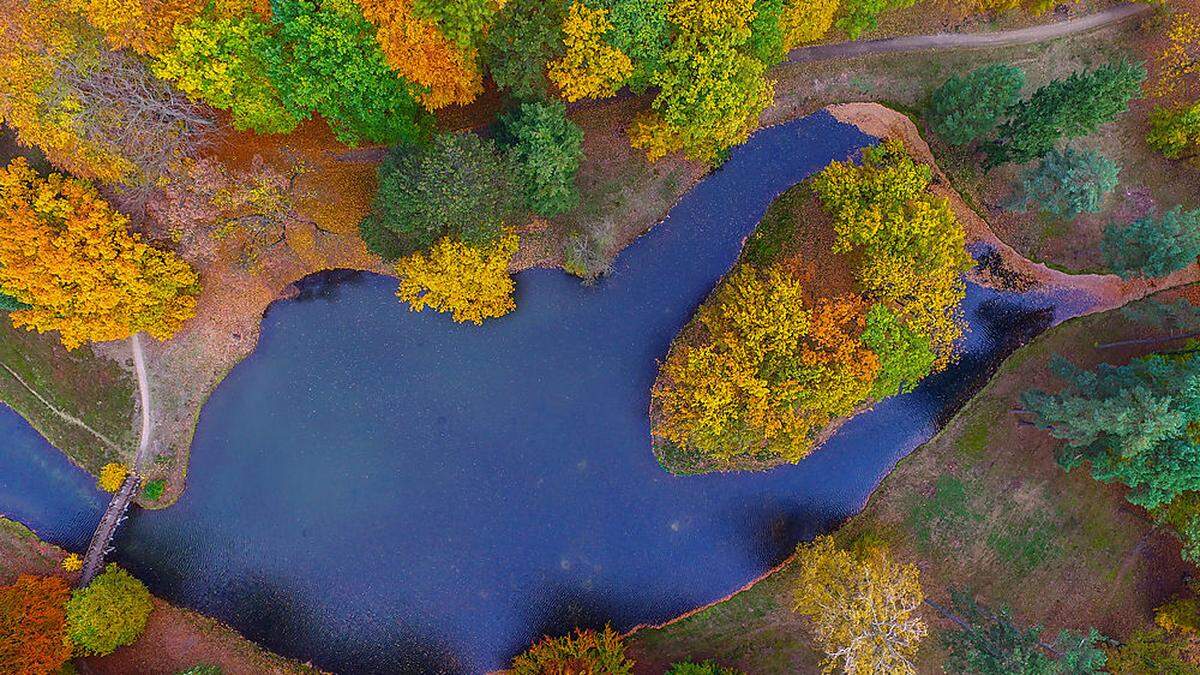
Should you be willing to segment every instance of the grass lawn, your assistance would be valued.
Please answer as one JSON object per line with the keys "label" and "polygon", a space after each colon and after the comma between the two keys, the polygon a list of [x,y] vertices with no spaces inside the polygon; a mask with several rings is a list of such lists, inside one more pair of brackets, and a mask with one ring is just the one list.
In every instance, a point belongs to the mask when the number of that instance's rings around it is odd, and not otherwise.
{"label": "grass lawn", "polygon": [[[927,596],[945,602],[950,588],[971,588],[987,603],[1011,606],[1019,622],[1045,624],[1050,635],[1065,627],[1081,629],[1092,625],[1118,640],[1149,621],[1153,609],[1179,591],[1193,568],[1180,560],[1178,540],[1149,521],[1146,513],[1124,501],[1122,488],[1094,482],[1083,468],[1066,475],[1054,461],[1055,440],[1011,414],[1021,392],[1031,387],[1054,389],[1059,385],[1047,367],[1052,354],[1063,353],[1082,366],[1127,361],[1139,352],[1096,349],[1095,344],[1147,335],[1155,325],[1143,317],[1137,323],[1123,309],[1064,322],[1014,353],[990,381],[936,437],[906,458],[872,496],[866,508],[834,534],[843,545],[865,535],[887,541],[899,559],[917,563]],[[786,563],[779,571],[740,594],[661,629],[646,628],[633,634],[629,645],[639,673],[658,673],[674,660],[711,658],[751,673],[814,672],[820,657],[810,646],[803,622],[789,611],[793,572]],[[940,672],[941,653],[931,637],[921,651],[920,672]],[[1140,303],[1158,313],[1170,310],[1155,297]],[[942,626],[937,616],[925,613],[930,626]]]}

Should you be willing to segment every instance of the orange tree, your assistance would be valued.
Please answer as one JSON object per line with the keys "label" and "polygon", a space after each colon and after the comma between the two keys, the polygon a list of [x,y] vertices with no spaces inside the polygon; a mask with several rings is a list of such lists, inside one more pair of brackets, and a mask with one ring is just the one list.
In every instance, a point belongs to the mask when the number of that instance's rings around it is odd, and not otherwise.
{"label": "orange tree", "polygon": [[557,638],[547,637],[536,643],[526,652],[516,657],[509,672],[516,675],[630,675],[633,664],[625,655],[623,642],[619,634],[607,626],[601,631],[577,629],[574,634]]}
{"label": "orange tree", "polygon": [[66,639],[66,614],[64,606],[68,598],[68,587],[61,578],[20,575],[12,585],[0,586],[0,672],[28,675],[44,675],[57,671],[71,656],[71,645]]}
{"label": "orange tree", "polygon": [[105,202],[89,183],[55,174],[42,179],[20,157],[0,172],[0,289],[30,307],[10,313],[13,325],[43,332],[58,331],[64,345],[72,350],[85,342],[121,339],[143,330],[158,339],[168,339],[195,313],[199,282],[192,268],[175,254],[148,246],[139,236],[128,231],[128,219]]}

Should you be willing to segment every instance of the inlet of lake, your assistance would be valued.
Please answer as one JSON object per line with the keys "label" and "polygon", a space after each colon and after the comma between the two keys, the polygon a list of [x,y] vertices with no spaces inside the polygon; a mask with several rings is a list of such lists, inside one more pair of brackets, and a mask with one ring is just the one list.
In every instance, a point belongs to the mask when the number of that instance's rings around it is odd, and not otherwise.
{"label": "inlet of lake", "polygon": [[[516,311],[482,326],[453,324],[445,315],[411,312],[394,297],[395,280],[369,274],[338,272],[309,277],[298,298],[277,302],[267,312],[258,349],[228,375],[203,409],[191,454],[187,490],[177,505],[162,511],[134,511],[118,537],[113,557],[166,599],[216,617],[272,650],[342,673],[477,673],[501,667],[538,636],[609,623],[619,629],[665,620],[728,594],[783,560],[797,544],[855,513],[895,462],[934,434],[1007,354],[1052,322],[1052,300],[970,286],[964,308],[969,327],[960,359],[946,371],[854,418],[808,459],[767,472],[677,477],[665,473],[652,457],[647,413],[651,386],[671,340],[737,257],[740,245],[776,195],[830,162],[852,156],[875,140],[823,113],[759,132],[674,206],[668,218],[621,253],[610,276],[589,287],[559,271],[531,270],[517,274]],[[2,409],[0,430],[0,510],[53,542],[81,551],[106,502],[88,478],[9,410]]]}

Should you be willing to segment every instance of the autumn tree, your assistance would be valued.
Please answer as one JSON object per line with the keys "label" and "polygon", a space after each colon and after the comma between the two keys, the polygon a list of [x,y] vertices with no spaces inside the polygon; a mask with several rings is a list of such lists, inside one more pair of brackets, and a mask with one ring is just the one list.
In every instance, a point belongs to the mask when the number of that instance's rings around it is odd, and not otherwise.
{"label": "autumn tree", "polygon": [[808,618],[812,625],[817,642],[826,655],[824,673],[840,669],[852,675],[865,675],[884,672],[902,674],[916,672],[913,659],[927,632],[926,625],[917,614],[924,595],[919,583],[919,573],[915,565],[895,562],[885,547],[872,547],[856,551],[839,548],[830,536],[824,535],[798,548],[794,564],[797,579],[794,591],[794,610]]}
{"label": "autumn tree", "polygon": [[97,487],[106,492],[114,493],[118,491],[124,483],[129,471],[127,467],[119,463],[111,462],[104,465],[101,469],[97,482]]}
{"label": "autumn tree", "polygon": [[1191,430],[1200,416],[1200,360],[1189,355],[1150,355],[1121,366],[1102,364],[1092,371],[1081,370],[1059,356],[1052,364],[1054,372],[1066,385],[1056,395],[1035,389],[1025,392],[1020,399],[1038,427],[1065,441],[1058,454],[1058,463],[1067,471],[1089,462],[1092,477],[1103,482],[1117,481],[1131,488],[1125,498],[1137,505],[1150,509],[1168,502],[1184,491],[1200,489],[1200,447]]}
{"label": "autumn tree", "polygon": [[482,53],[492,79],[498,87],[520,102],[547,98],[547,64],[562,57],[565,47],[562,29],[567,10],[566,0],[508,0],[495,16],[491,27],[485,36]]}
{"label": "autumn tree", "polygon": [[1195,161],[1200,155],[1200,102],[1187,107],[1175,108],[1158,107],[1152,112],[1150,118],[1150,130],[1147,136],[1149,146],[1170,160],[1188,160]]}
{"label": "autumn tree", "polygon": [[942,643],[949,653],[943,667],[947,673],[979,675],[1053,675],[1057,674],[1088,675],[1103,673],[1107,657],[1101,647],[1106,639],[1094,628],[1082,634],[1063,629],[1053,646],[1042,641],[1042,626],[1023,628],[1016,625],[1009,610],[1004,607],[994,610],[976,601],[971,593],[951,589],[954,629],[942,631]]}
{"label": "autumn tree", "polygon": [[438,135],[428,146],[397,148],[379,170],[379,184],[371,212],[360,224],[360,232],[369,249],[389,261],[428,248],[445,235],[473,247],[485,247],[500,237],[504,221],[512,210],[511,166],[492,141],[471,133]]}
{"label": "autumn tree", "polygon": [[879,370],[878,358],[857,338],[864,331],[862,302],[852,298],[838,298],[807,306],[799,282],[776,267],[762,270],[740,263],[702,306],[689,330],[698,331],[707,339],[695,342],[683,339],[670,351],[652,395],[656,412],[654,435],[699,454],[704,462],[725,466],[732,461],[798,461],[810,452],[815,433],[836,417],[846,414],[865,399]]}
{"label": "autumn tree", "polygon": [[1184,636],[1174,635],[1159,627],[1136,629],[1124,643],[1114,650],[1108,661],[1109,672],[1125,675],[1193,675],[1200,669],[1190,657],[1189,640]]}
{"label": "autumn tree", "polygon": [[22,144],[40,147],[52,163],[79,176],[115,183],[153,183],[172,162],[194,153],[202,144],[214,124],[198,107],[166,83],[156,79],[138,58],[106,48],[97,32],[66,4],[45,0],[0,0],[0,120],[15,129]]}
{"label": "autumn tree", "polygon": [[570,211],[578,205],[580,199],[576,179],[582,156],[583,131],[566,117],[566,106],[559,102],[527,102],[509,114],[501,117],[501,135],[524,192],[526,206],[539,215],[550,217]]}
{"label": "autumn tree", "polygon": [[829,31],[842,4],[842,0],[784,0],[780,23],[783,36],[784,50],[789,51],[801,45],[821,40]]}
{"label": "autumn tree", "polygon": [[566,53],[548,65],[548,75],[563,97],[568,101],[608,96],[614,94],[633,72],[633,64],[628,56],[604,40],[604,35],[614,27],[608,18],[608,10],[601,8],[591,8],[580,0],[574,0],[568,10],[562,26]]}
{"label": "autumn tree", "polygon": [[204,0],[67,0],[69,4],[85,16],[92,25],[102,32],[108,45],[115,50],[127,48],[144,55],[155,55],[172,45],[174,27],[189,21],[199,15],[205,5]]}
{"label": "autumn tree", "polygon": [[71,645],[66,639],[66,613],[64,607],[69,596],[68,585],[60,577],[43,577],[21,574],[12,585],[0,586],[0,672],[27,675],[46,675],[57,672],[71,656]]}
{"label": "autumn tree", "polygon": [[1064,150],[1053,149],[1043,157],[1038,164],[1023,171],[1020,180],[1020,192],[1015,208],[1027,210],[1033,208],[1062,217],[1073,218],[1082,213],[1094,213],[1100,210],[1104,197],[1117,187],[1120,169],[1116,163],[1095,150],[1079,150],[1069,147]]}
{"label": "autumn tree", "polygon": [[850,162],[833,162],[813,179],[813,188],[832,217],[836,236],[835,251],[860,251],[863,259],[856,273],[863,294],[871,303],[884,303],[908,328],[929,340],[939,367],[948,363],[963,332],[959,306],[966,292],[962,274],[974,264],[965,249],[965,231],[947,202],[927,190],[932,176],[928,166],[915,162],[899,142],[890,142],[865,150],[861,166]]}
{"label": "autumn tree", "polygon": [[574,634],[556,638],[547,636],[532,646],[524,653],[514,658],[510,671],[513,675],[584,674],[629,675],[632,671],[633,662],[625,656],[625,648],[622,638],[617,632],[606,626],[602,631],[577,629]]}
{"label": "autumn tree", "polygon": [[168,339],[195,313],[199,282],[193,270],[175,254],[151,247],[128,230],[128,219],[108,205],[89,183],[55,174],[41,179],[22,158],[18,158],[0,172],[0,288],[31,308],[9,313],[14,326],[43,332],[58,331],[64,345],[70,349],[88,341],[120,340],[142,330],[159,339]]}
{"label": "autumn tree", "polygon": [[377,39],[389,65],[404,79],[424,89],[419,98],[427,110],[435,110],[452,104],[463,105],[471,102],[482,90],[482,79],[478,63],[478,50],[482,37],[482,24],[491,17],[490,3],[457,1],[440,4],[416,0],[359,0],[364,16],[378,27]]}
{"label": "autumn tree", "polygon": [[1148,215],[1126,226],[1111,223],[1105,230],[1102,245],[1102,250],[1108,268],[1123,278],[1163,276],[1184,268],[1195,263],[1200,255],[1200,210],[1186,211],[1177,206],[1159,215]]}
{"label": "autumn tree", "polygon": [[163,236],[176,242],[186,258],[195,263],[205,263],[220,259],[228,260],[253,271],[259,270],[264,254],[286,244],[289,228],[303,224],[317,226],[298,211],[298,201],[305,196],[297,184],[306,170],[304,165],[294,160],[283,165],[282,170],[256,156],[248,170],[236,171],[211,158],[202,158],[182,163],[147,206],[147,212]]}
{"label": "autumn tree", "polygon": [[1166,45],[1153,61],[1154,76],[1148,88],[1150,95],[1173,101],[1194,102],[1200,93],[1197,89],[1198,79],[1200,75],[1200,16],[1194,12],[1179,9],[1172,12],[1166,35]]}
{"label": "autumn tree", "polygon": [[280,47],[269,24],[255,13],[235,16],[202,15],[174,29],[174,45],[158,55],[151,67],[158,76],[172,81],[184,92],[216,108],[229,111],[235,128],[263,133],[286,133],[294,129],[303,117],[301,113],[284,106],[282,95],[271,77],[270,67],[281,58]]}
{"label": "autumn tree", "polygon": [[743,51],[751,35],[749,23],[753,16],[753,0],[724,0],[715,4],[693,0],[673,0],[667,15],[676,36],[664,56],[664,66],[651,80],[660,90],[651,105],[651,112],[637,117],[629,131],[632,144],[645,152],[651,162],[672,152],[683,151],[689,158],[711,164],[718,163],[728,149],[744,141],[758,125],[760,115],[773,100],[773,83],[766,78],[766,65]]}
{"label": "autumn tree", "polygon": [[400,260],[395,267],[399,282],[397,297],[408,303],[414,312],[428,307],[440,312],[450,312],[454,321],[481,324],[485,319],[503,316],[515,307],[512,297],[514,282],[507,272],[518,247],[518,236],[509,232],[492,243],[480,248],[469,246],[448,237],[440,239],[428,253],[416,252]]}
{"label": "autumn tree", "polygon": [[111,562],[88,586],[74,591],[66,605],[68,635],[79,653],[87,655],[108,655],[121,646],[135,642],[141,636],[153,606],[150,593],[142,583],[116,564]]}
{"label": "autumn tree", "polygon": [[967,144],[991,132],[1006,113],[1019,99],[1020,92],[1025,83],[1025,72],[1019,68],[1009,64],[998,63],[981,67],[964,76],[955,75],[933,92],[928,120],[931,129],[949,143],[955,145]]}
{"label": "autumn tree", "polygon": [[1057,141],[1086,135],[1113,119],[1127,108],[1129,101],[1139,95],[1146,72],[1142,66],[1122,60],[1103,65],[1090,72],[1077,72],[1062,80],[1056,80],[1040,88],[1028,99],[1019,102],[1010,110],[1010,118],[999,127],[996,138],[983,146],[988,165],[992,167],[1008,162],[1024,163],[1040,157],[1049,151]]}

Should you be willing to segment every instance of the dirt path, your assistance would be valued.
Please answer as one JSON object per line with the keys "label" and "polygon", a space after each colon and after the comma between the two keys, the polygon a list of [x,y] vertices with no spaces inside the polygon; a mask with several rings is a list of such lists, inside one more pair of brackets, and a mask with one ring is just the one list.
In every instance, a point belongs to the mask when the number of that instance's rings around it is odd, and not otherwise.
{"label": "dirt path", "polygon": [[798,48],[790,53],[788,61],[794,63],[850,58],[874,54],[920,51],[936,49],[965,49],[1016,46],[1051,40],[1096,29],[1142,15],[1153,10],[1150,4],[1124,4],[1080,18],[1008,31],[976,33],[948,33],[890,38],[857,42],[847,42]]}
{"label": "dirt path", "polygon": [[140,400],[142,421],[138,447],[134,458],[133,467],[135,472],[142,468],[150,444],[151,430],[151,402],[144,354],[141,344],[139,334],[134,334],[129,339],[137,377]]}

